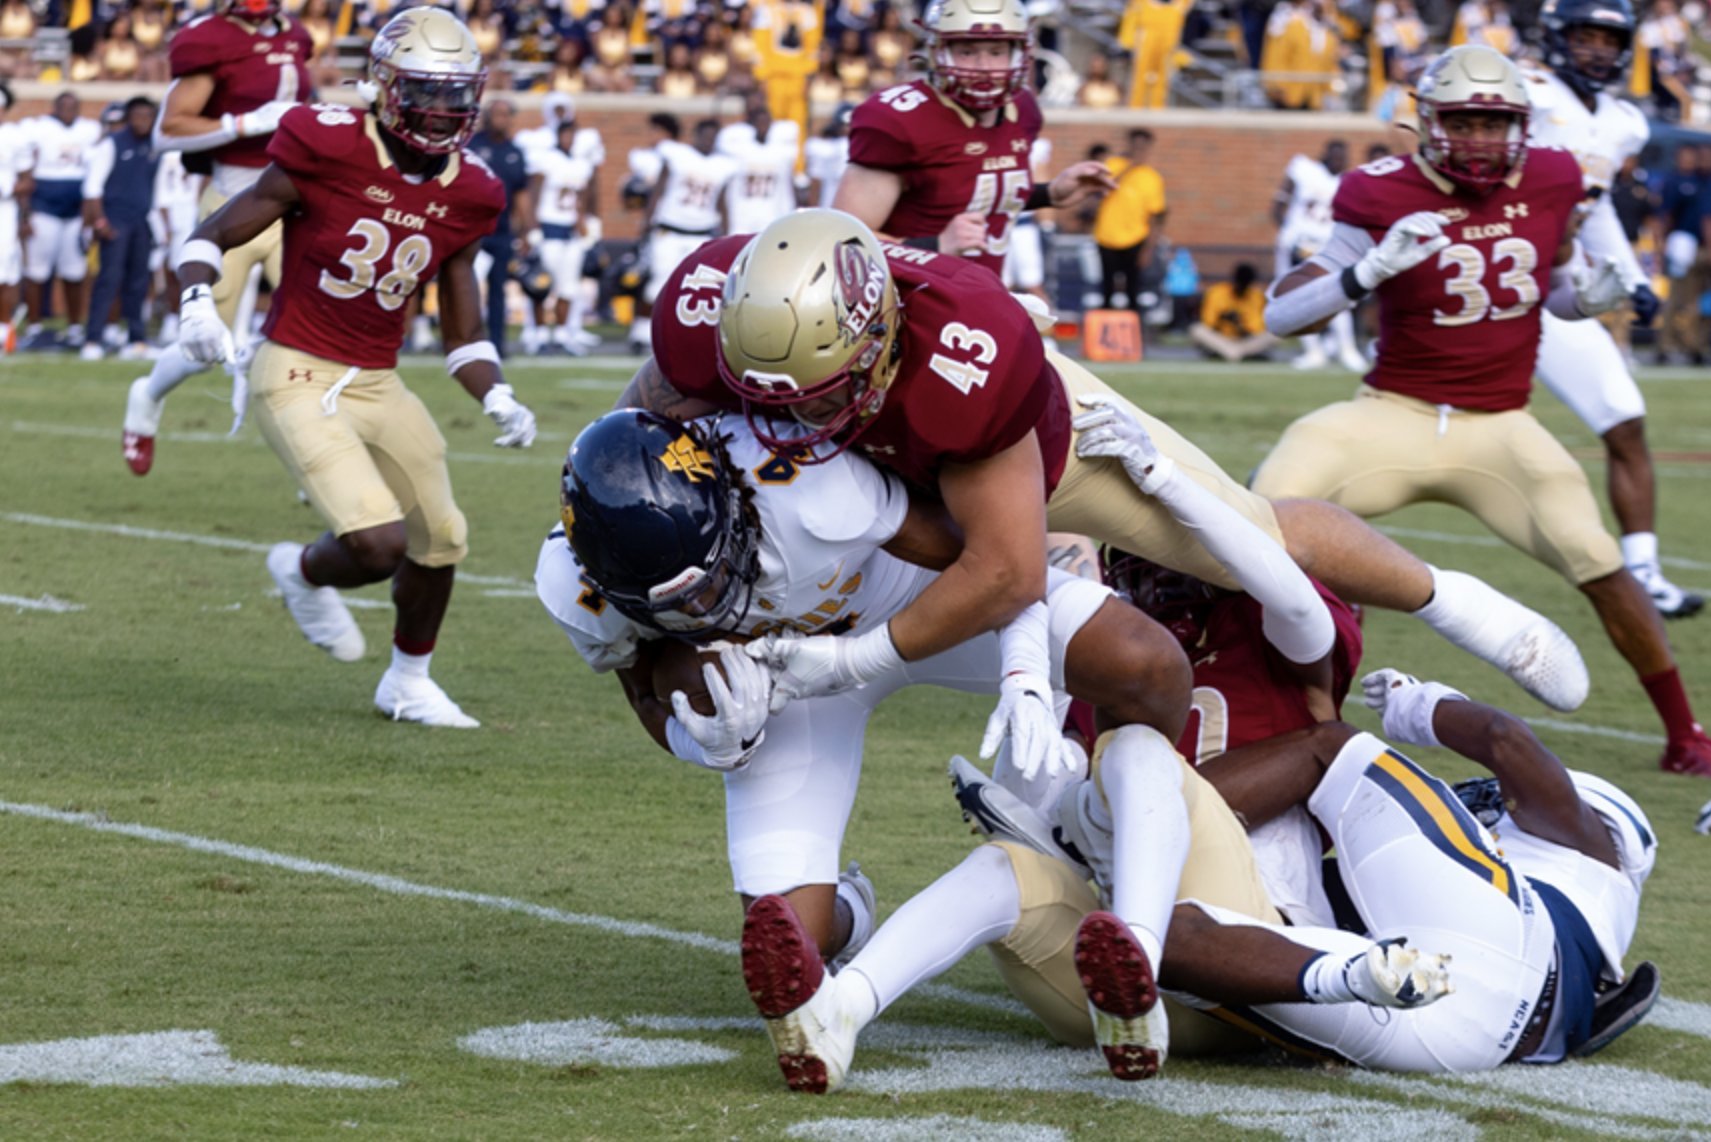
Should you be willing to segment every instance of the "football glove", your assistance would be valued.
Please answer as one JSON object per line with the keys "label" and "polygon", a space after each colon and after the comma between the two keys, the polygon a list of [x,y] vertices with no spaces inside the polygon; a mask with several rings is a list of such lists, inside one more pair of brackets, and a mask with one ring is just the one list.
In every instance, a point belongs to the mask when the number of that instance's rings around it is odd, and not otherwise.
{"label": "football glove", "polygon": [[1361,287],[1370,291],[1382,283],[1422,263],[1450,244],[1450,238],[1442,232],[1447,221],[1443,215],[1435,212],[1423,211],[1406,215],[1392,225],[1377,245],[1366,253],[1354,267],[1355,277]]}
{"label": "football glove", "polygon": [[1023,780],[1031,780],[1042,771],[1048,776],[1071,771],[1075,765],[1068,752],[1056,713],[1049,680],[1035,674],[1018,672],[1007,675],[1001,681],[999,702],[988,719],[980,749],[980,758],[989,760],[996,756],[1002,743],[1008,738],[1012,762]]}
{"label": "football glove", "polygon": [[745,645],[744,650],[753,658],[771,668],[773,684],[770,712],[779,713],[791,700],[823,696],[857,688],[903,664],[886,625],[862,635],[822,635],[807,637],[773,634]]}
{"label": "football glove", "polygon": [[284,114],[299,104],[294,101],[284,100],[273,100],[255,109],[236,116],[235,125],[237,135],[241,138],[246,138],[271,134],[276,131]]}
{"label": "football glove", "polygon": [[745,767],[764,739],[771,695],[771,682],[766,670],[737,646],[726,646],[719,653],[719,664],[705,663],[702,672],[715,710],[711,716],[696,713],[684,691],[674,691],[670,697],[673,714],[703,751],[705,767],[728,772]]}
{"label": "football glove", "polygon": [[1640,327],[1649,327],[1657,316],[1661,308],[1661,301],[1648,284],[1640,283],[1635,286],[1627,297],[1633,309],[1633,324]]}
{"label": "football glove", "polygon": [[1381,715],[1384,734],[1388,739],[1408,744],[1436,747],[1440,745],[1433,727],[1433,714],[1439,702],[1446,700],[1467,700],[1461,692],[1437,682],[1425,682],[1397,670],[1386,668],[1368,674],[1361,679],[1364,704]]}
{"label": "football glove", "polygon": [[204,365],[233,360],[236,355],[232,335],[219,316],[209,286],[196,285],[186,288],[181,296],[179,333],[180,347],[186,357],[192,361]]}
{"label": "football glove", "polygon": [[1572,266],[1572,282],[1576,297],[1576,306],[1583,315],[1591,317],[1619,307],[1630,300],[1616,258],[1605,256],[1591,262],[1577,257]]}
{"label": "football glove", "polygon": [[494,442],[496,446],[526,448],[532,445],[537,435],[536,418],[530,410],[515,399],[513,387],[502,382],[492,386],[483,398],[483,410],[501,430],[501,435]]}
{"label": "football glove", "polygon": [[1076,455],[1081,458],[1110,457],[1120,461],[1131,479],[1144,494],[1152,495],[1168,480],[1174,469],[1174,463],[1160,453],[1146,430],[1118,398],[1101,394],[1079,396],[1079,403],[1088,410],[1075,416],[1071,424],[1076,433]]}

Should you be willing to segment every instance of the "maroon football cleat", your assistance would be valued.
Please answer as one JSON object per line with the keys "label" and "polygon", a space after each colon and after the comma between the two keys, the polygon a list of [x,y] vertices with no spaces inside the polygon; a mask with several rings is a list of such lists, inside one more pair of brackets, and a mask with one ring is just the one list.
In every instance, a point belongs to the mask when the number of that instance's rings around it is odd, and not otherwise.
{"label": "maroon football cleat", "polygon": [[1130,1082],[1155,1077],[1168,1051],[1168,1026],[1149,958],[1123,920],[1108,912],[1096,911],[1086,915],[1079,928],[1074,952],[1077,972],[1086,993],[1097,1040],[1113,1076]]}
{"label": "maroon football cleat", "polygon": [[155,438],[151,435],[142,435],[126,431],[122,436],[123,457],[132,472],[138,476],[147,475],[151,469],[154,455]]}
{"label": "maroon football cleat", "polygon": [[1668,772],[1679,774],[1711,777],[1711,740],[1697,724],[1692,737],[1668,743],[1660,761],[1660,768]]}
{"label": "maroon football cleat", "polygon": [[824,969],[819,949],[786,899],[770,894],[757,899],[745,916],[741,941],[742,969],[746,987],[765,1023],[787,1086],[793,1091],[822,1094],[841,1085],[853,1056],[856,1028],[838,1009],[833,986],[835,980]]}

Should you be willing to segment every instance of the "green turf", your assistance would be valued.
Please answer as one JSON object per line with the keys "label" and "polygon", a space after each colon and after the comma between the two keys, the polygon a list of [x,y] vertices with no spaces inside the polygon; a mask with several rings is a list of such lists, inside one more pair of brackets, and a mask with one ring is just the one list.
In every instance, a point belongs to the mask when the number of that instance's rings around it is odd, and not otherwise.
{"label": "green turf", "polygon": [[[718,779],[660,754],[633,723],[613,681],[589,673],[531,596],[534,555],[556,512],[555,476],[571,435],[612,400],[628,369],[620,364],[527,363],[512,378],[544,430],[531,453],[494,450],[491,425],[434,364],[405,370],[449,438],[457,497],[471,523],[471,552],[435,657],[436,678],[485,728],[467,734],[388,724],[369,705],[391,623],[385,608],[356,611],[372,649],[364,663],[340,666],[304,643],[274,597],[256,545],[311,538],[320,528],[252,426],[229,442],[223,385],[198,377],[170,401],[155,473],[135,480],[117,455],[128,368],[16,356],[0,365],[0,595],[61,600],[84,609],[60,614],[0,604],[0,799],[222,841],[444,890],[488,894],[557,911],[548,917],[365,884],[8,811],[0,820],[0,1076],[21,1044],[100,1035],[212,1030],[237,1062],[366,1076],[397,1084],[369,1090],[168,1085],[145,1089],[21,1082],[0,1085],[0,1137],[925,1138],[937,1116],[944,1137],[1226,1137],[1266,1128],[1290,1137],[1673,1136],[1711,1123],[1711,1045],[1700,1035],[1645,1026],[1573,1074],[1580,1095],[1421,1082],[1397,1089],[1276,1059],[1217,1065],[1174,1059],[1161,1082],[1125,1088],[1106,1077],[1097,1057],[1050,1047],[1027,1019],[944,992],[900,1001],[864,1042],[854,1076],[871,1087],[819,1100],[787,1095],[755,1026],[637,1026],[635,1018],[752,1019],[732,954],[562,921],[593,916],[734,940]],[[986,708],[968,696],[918,690],[895,697],[876,716],[847,848],[874,876],[887,910],[959,859],[970,843],[946,790],[944,759],[975,747]],[[1663,843],[1633,955],[1661,963],[1667,996],[1711,1017],[1711,842],[1688,827],[1711,783],[1657,773],[1658,744],[1544,728],[1540,734],[1572,763],[1616,778],[1647,807]],[[1347,374],[1163,364],[1107,373],[1242,476],[1295,414],[1351,391]],[[1682,456],[1659,463],[1662,532],[1673,578],[1711,589],[1711,378],[1679,369],[1645,375],[1653,448]],[[1486,545],[1406,538],[1426,559],[1475,571],[1553,616],[1581,641],[1595,681],[1591,701],[1567,722],[1648,736],[1659,733],[1646,699],[1573,590],[1514,552]],[[598,1018],[619,1038],[697,1042],[729,1053],[727,1060],[650,1069],[570,1058],[549,1064],[477,1057],[458,1042],[483,1028]],[[1404,617],[1369,614],[1367,663],[1432,674],[1535,718],[1550,712]],[[1670,627],[1694,698],[1711,707],[1711,616]],[[1384,523],[1478,540],[1478,524],[1446,508],[1415,508]],[[233,549],[22,522],[22,515],[228,539]],[[1595,440],[1547,396],[1538,409],[1603,482]],[[989,964],[975,956],[941,981],[992,1000],[1002,993]],[[898,1119],[891,1132],[837,1122]]]}

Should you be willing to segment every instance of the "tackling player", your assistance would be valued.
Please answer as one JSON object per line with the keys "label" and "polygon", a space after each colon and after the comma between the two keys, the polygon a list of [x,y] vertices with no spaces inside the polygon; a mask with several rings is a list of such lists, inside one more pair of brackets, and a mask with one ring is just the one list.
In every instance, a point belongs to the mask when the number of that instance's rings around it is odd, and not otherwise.
{"label": "tackling player", "polygon": [[[872,459],[940,498],[966,535],[962,555],[919,600],[867,635],[750,646],[784,664],[783,692],[798,696],[858,686],[865,674],[932,655],[1007,622],[1045,593],[1047,517],[1056,530],[1092,536],[1222,586],[1235,584],[1195,535],[1135,488],[1121,466],[1071,444],[1071,428],[1086,433],[1126,409],[1144,424],[1159,452],[1288,546],[1303,567],[1347,599],[1414,612],[1451,641],[1501,668],[1560,709],[1576,707],[1587,689],[1584,667],[1568,638],[1544,619],[1467,575],[1434,571],[1348,513],[1317,500],[1272,504],[1234,484],[1213,461],[1167,426],[1131,408],[1077,363],[1046,349],[1028,314],[992,275],[962,260],[879,243],[859,221],[837,212],[801,211],[752,238],[732,237],[708,244],[677,270],[662,293],[653,364],[644,366],[620,402],[685,416],[721,407],[747,410],[763,441],[776,433],[766,418],[804,423],[813,431],[778,444],[811,460],[856,445]],[[1087,409],[1070,424],[1072,400]]]}
{"label": "tackling player", "polygon": [[1032,34],[1023,0],[933,0],[923,19],[929,77],[879,92],[857,107],[849,128],[849,159],[831,206],[860,218],[873,232],[922,249],[965,255],[996,274],[1001,274],[1013,224],[1025,210],[1072,206],[1115,185],[1106,167],[1090,160],[1071,165],[1048,183],[1034,182],[1029,153],[1043,122],[1038,102],[1026,86],[1032,63]]}
{"label": "tackling player", "polygon": [[[1643,149],[1651,131],[1639,108],[1605,91],[1606,86],[1620,79],[1632,54],[1635,20],[1628,0],[1548,0],[1540,14],[1550,70],[1529,72],[1526,87],[1532,108],[1528,136],[1533,145],[1564,148],[1579,160],[1591,208],[1578,238],[1591,256],[1615,258],[1638,324],[1650,324],[1660,306],[1616,216],[1610,193],[1614,179],[1626,160]],[[1702,609],[1703,599],[1674,585],[1661,572],[1655,528],[1655,479],[1644,431],[1645,402],[1611,333],[1595,321],[1564,321],[1546,310],[1537,366],[1538,377],[1604,442],[1607,459],[1607,491],[1619,526],[1623,559],[1665,618],[1688,617]]]}
{"label": "tackling player", "polygon": [[255,184],[199,226],[181,256],[181,344],[191,361],[229,361],[233,342],[212,297],[224,256],[283,220],[283,277],[251,369],[256,418],[266,439],[331,529],[310,545],[277,544],[266,562],[304,636],[343,662],[362,657],[364,638],[336,590],[390,579],[397,616],[391,664],[377,687],[374,704],[392,718],[438,726],[477,727],[428,675],[429,662],[466,544],[466,523],[452,496],[443,438],[423,404],[401,384],[395,365],[405,335],[406,301],[438,274],[447,369],[502,429],[497,445],[526,447],[535,439],[535,419],[504,382],[494,344],[484,339],[474,256],[506,206],[504,190],[488,169],[461,149],[474,130],[486,73],[473,37],[461,21],[442,8],[413,8],[389,20],[372,42],[367,90],[372,110],[323,105],[291,108],[268,146],[269,163]]}
{"label": "tackling player", "polygon": [[1570,230],[1583,191],[1580,167],[1565,151],[1527,147],[1528,89],[1516,65],[1488,47],[1467,45],[1442,54],[1424,75],[1418,93],[1422,139],[1419,156],[1382,159],[1344,177],[1334,208],[1338,228],[1330,247],[1275,285],[1266,323],[1280,337],[1311,327],[1377,290],[1384,348],[1356,399],[1320,409],[1293,423],[1254,475],[1253,490],[1269,497],[1322,496],[1362,516],[1377,516],[1415,502],[1438,501],[1461,505],[1509,543],[1560,573],[1587,596],[1620,654],[1632,665],[1664,724],[1668,743],[1660,763],[1666,771],[1711,776],[1711,743],[1695,721],[1659,615],[1605,528],[1582,467],[1526,410],[1544,307],[1571,322],[1622,304],[1628,294],[1618,266],[1607,256],[1592,266],[1578,251]]}
{"label": "tackling player", "polygon": [[[211,176],[200,205],[204,219],[237,194],[253,186],[268,163],[268,140],[287,111],[312,94],[307,63],[314,50],[308,33],[273,0],[222,0],[216,11],[191,22],[172,37],[168,50],[172,80],[154,131],[158,150],[185,152],[185,172]],[[150,472],[166,394],[209,365],[189,358],[176,343],[162,351],[148,375],[130,386],[122,435],[122,453],[130,470],[139,477]],[[246,345],[261,272],[276,290],[281,281],[280,228],[274,225],[243,246],[226,251],[213,295],[222,322]]]}

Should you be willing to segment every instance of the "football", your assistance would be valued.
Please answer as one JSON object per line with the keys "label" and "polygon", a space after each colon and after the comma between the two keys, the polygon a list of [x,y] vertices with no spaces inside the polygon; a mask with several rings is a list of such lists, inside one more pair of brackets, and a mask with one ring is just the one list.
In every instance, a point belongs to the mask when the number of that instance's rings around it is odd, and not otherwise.
{"label": "football", "polygon": [[676,640],[662,640],[653,660],[652,677],[655,696],[669,708],[671,693],[683,690],[696,712],[710,716],[715,712],[703,672],[703,665],[710,663],[717,667],[720,648],[727,644],[748,641],[739,637],[727,638],[718,643],[700,646]]}

